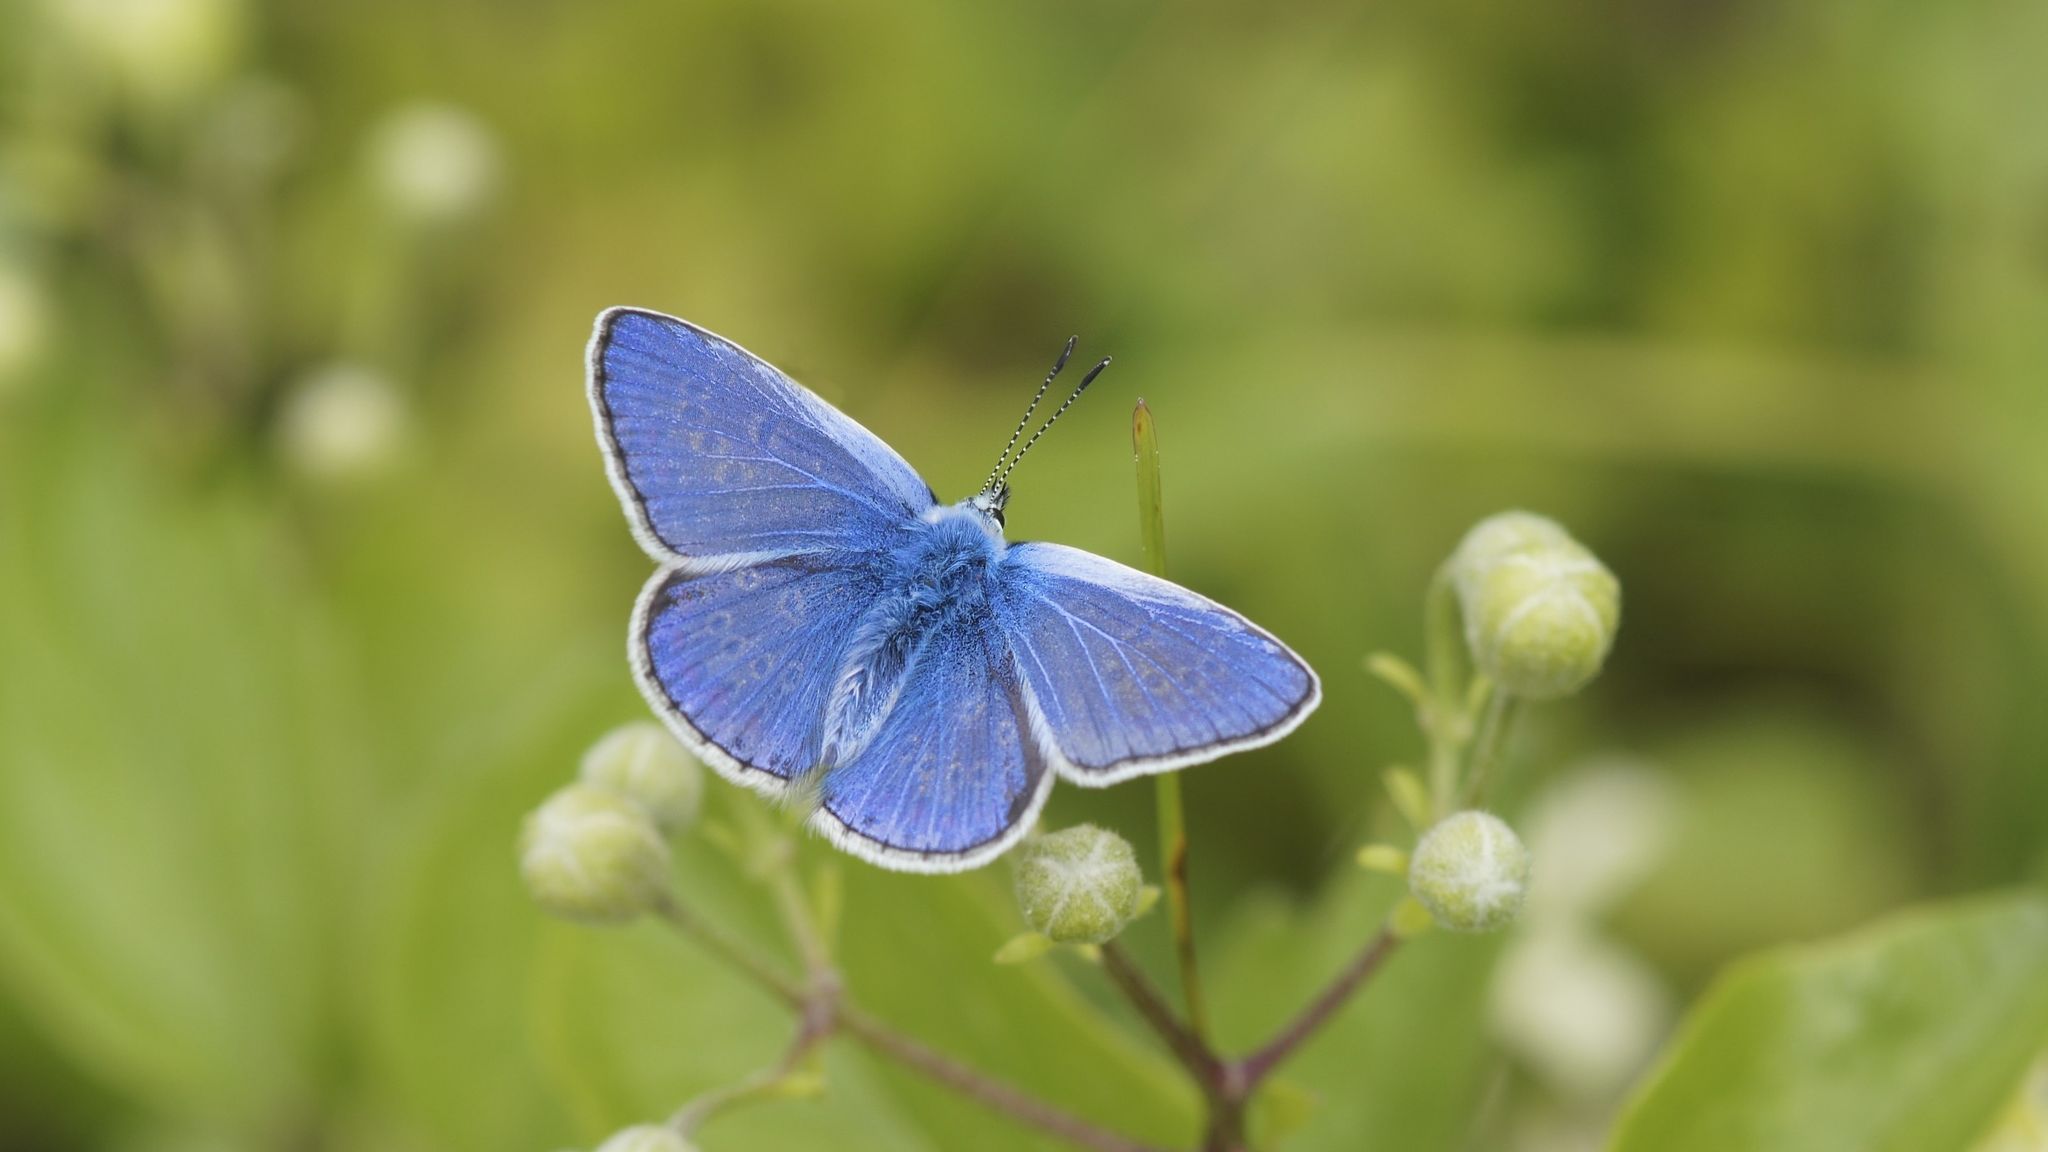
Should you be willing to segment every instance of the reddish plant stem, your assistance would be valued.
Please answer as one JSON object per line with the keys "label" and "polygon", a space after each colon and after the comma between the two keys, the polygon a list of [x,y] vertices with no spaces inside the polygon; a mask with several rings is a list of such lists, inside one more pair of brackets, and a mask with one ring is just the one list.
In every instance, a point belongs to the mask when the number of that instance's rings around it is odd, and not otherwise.
{"label": "reddish plant stem", "polygon": [[1221,1061],[1214,1051],[1177,1016],[1155,984],[1119,945],[1112,941],[1100,947],[1104,971],[1148,1024],[1206,1091],[1217,1083]]}
{"label": "reddish plant stem", "polygon": [[997,1112],[1092,1152],[1167,1152],[1128,1138],[1077,1117],[897,1032],[888,1025],[843,1001],[837,970],[827,966],[812,970],[809,989],[787,976],[745,944],[703,920],[671,898],[655,909],[661,918],[763,988],[800,1016],[798,1057],[835,1032],[844,1033],[878,1053]]}
{"label": "reddish plant stem", "polygon": [[893,1030],[856,1009],[844,1009],[839,1016],[843,1029],[878,1053],[920,1073],[938,1083],[1035,1128],[1093,1152],[1161,1152],[1165,1151],[1110,1132],[990,1077]]}
{"label": "reddish plant stem", "polygon": [[1320,994],[1271,1040],[1235,1064],[1248,1093],[1333,1018],[1360,986],[1374,974],[1399,943],[1400,938],[1388,927],[1384,926]]}

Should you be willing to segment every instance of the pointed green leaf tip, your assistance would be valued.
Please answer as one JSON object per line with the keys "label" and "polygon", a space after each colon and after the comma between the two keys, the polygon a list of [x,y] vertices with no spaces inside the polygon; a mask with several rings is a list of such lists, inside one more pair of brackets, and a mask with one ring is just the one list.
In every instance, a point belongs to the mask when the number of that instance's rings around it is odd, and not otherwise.
{"label": "pointed green leaf tip", "polygon": [[643,807],[610,791],[585,784],[573,784],[557,792],[527,818],[520,841],[520,872],[532,897],[546,911],[565,918],[594,923],[624,923],[656,907],[669,891],[670,851]]}
{"label": "pointed green leaf tip", "polygon": [[653,1125],[641,1125],[618,1132],[601,1145],[596,1152],[696,1152],[696,1147],[672,1128]]}
{"label": "pointed green leaf tip", "polygon": [[1116,833],[1091,825],[1082,825],[1026,840],[1016,854],[1015,891],[1026,922],[1044,936],[1060,944],[1099,944],[1114,938],[1137,913],[1144,881],[1131,845]]}

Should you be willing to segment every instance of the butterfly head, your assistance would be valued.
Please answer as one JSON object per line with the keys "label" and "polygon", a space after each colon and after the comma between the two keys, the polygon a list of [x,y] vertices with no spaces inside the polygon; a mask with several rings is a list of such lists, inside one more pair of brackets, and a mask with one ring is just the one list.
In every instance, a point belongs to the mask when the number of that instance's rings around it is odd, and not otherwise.
{"label": "butterfly head", "polygon": [[1007,484],[999,482],[991,488],[984,488],[964,502],[967,506],[990,520],[999,528],[1006,526],[1003,511],[1011,494]]}
{"label": "butterfly head", "polygon": [[1055,364],[1035,394],[982,488],[964,503],[991,520],[999,529],[1004,523],[1003,512],[1010,494],[1007,478],[1024,456],[1111,363],[1111,357],[1105,357],[1087,372],[1076,388],[1045,422],[1019,448],[1018,443],[1034,412],[1075,349],[1078,339],[1076,335],[1067,341]]}

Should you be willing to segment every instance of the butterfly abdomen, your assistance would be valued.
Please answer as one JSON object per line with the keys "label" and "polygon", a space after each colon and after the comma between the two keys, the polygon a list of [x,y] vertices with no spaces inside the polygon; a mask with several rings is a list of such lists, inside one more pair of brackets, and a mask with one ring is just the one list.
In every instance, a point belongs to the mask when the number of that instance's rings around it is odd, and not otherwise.
{"label": "butterfly abdomen", "polygon": [[820,766],[826,770],[854,761],[882,727],[933,636],[987,617],[989,564],[1001,553],[1002,541],[976,522],[980,514],[955,507],[922,523],[909,541],[882,558],[883,592],[852,632],[842,654],[821,727]]}

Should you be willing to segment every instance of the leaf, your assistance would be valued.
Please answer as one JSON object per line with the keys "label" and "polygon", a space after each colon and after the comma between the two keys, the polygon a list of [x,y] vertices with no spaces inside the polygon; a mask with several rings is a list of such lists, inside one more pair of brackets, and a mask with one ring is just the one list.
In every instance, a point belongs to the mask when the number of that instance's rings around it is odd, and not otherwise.
{"label": "leaf", "polygon": [[102,442],[55,423],[22,440],[0,477],[0,600],[0,706],[0,978],[53,1045],[92,1077],[183,1121],[244,1129],[308,1104],[319,1092],[321,1050],[332,1043],[333,947],[340,927],[328,913],[342,882],[329,855],[360,803],[347,771],[365,752],[325,616],[306,602],[304,573],[257,498],[233,482],[195,498],[141,477],[115,437]]}
{"label": "leaf", "polygon": [[1042,957],[1055,946],[1051,939],[1037,932],[1025,932],[1013,937],[1003,944],[994,954],[993,962],[1000,965],[1024,963]]}
{"label": "leaf", "polygon": [[1805,1152],[1816,1149],[1898,1152],[1965,1147],[2005,1099],[2048,1033],[2048,897],[2028,894],[1970,900],[1909,912],[1826,944],[1774,950],[1737,963],[1705,995],[1623,1116],[1611,1148],[1615,1152]]}

